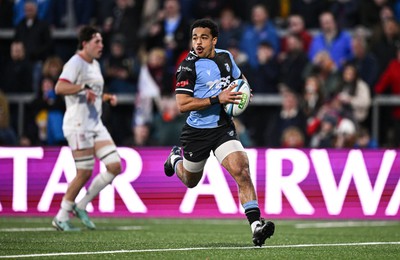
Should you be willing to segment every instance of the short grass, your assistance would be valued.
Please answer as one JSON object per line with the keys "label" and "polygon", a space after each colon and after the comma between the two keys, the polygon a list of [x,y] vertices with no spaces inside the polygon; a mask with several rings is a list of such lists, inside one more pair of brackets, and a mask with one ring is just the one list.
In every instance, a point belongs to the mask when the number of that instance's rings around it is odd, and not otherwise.
{"label": "short grass", "polygon": [[[228,219],[145,219],[95,218],[98,229],[94,231],[84,230],[80,232],[58,232],[51,228],[51,218],[44,218],[0,217],[0,258],[67,259],[400,259],[400,223],[396,221],[307,221],[281,220],[275,221],[276,227],[276,234],[261,248],[252,246],[250,230],[246,220]],[[72,222],[77,226],[83,227],[75,218]]]}

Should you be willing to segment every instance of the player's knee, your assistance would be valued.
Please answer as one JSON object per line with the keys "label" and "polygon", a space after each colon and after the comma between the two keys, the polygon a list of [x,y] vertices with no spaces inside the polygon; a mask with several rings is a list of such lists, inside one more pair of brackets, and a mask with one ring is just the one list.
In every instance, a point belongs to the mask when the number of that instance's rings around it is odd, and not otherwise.
{"label": "player's knee", "polygon": [[121,160],[119,155],[116,149],[115,145],[108,145],[101,148],[97,151],[96,152],[96,156],[106,165],[107,171],[115,175],[117,175],[122,172],[121,171]]}
{"label": "player's knee", "polygon": [[236,176],[236,178],[235,178],[239,184],[243,184],[250,183],[251,181],[250,173],[249,171],[249,167],[246,165],[244,164],[237,167],[233,167],[232,173],[230,173],[234,176]]}
{"label": "player's knee", "polygon": [[116,176],[116,175],[120,174],[122,170],[121,163],[115,162],[117,163],[113,163],[106,165],[107,171],[111,173]]}

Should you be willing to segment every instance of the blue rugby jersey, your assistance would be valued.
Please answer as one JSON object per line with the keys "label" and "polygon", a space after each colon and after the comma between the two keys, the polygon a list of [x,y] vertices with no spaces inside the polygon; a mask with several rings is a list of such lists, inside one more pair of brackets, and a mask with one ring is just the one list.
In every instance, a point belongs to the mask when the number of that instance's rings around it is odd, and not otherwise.
{"label": "blue rugby jersey", "polygon": [[[180,65],[176,73],[176,78],[177,80],[175,92],[177,94],[186,94],[196,98],[206,98],[217,95],[231,83],[232,81],[241,77],[241,72],[240,70],[234,61],[232,56],[227,50],[216,49],[216,54],[214,58],[199,58],[192,49],[185,59]],[[226,124],[232,120],[225,112],[222,105],[213,105],[203,110],[191,111],[186,121],[187,124],[195,128],[215,128]]]}

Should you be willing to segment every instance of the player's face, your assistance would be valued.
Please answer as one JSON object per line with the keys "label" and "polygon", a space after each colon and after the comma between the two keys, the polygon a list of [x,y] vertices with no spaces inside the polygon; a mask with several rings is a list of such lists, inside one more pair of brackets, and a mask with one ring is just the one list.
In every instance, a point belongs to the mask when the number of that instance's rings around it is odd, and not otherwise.
{"label": "player's face", "polygon": [[212,37],[210,29],[208,28],[207,28],[198,27],[193,29],[192,34],[192,45],[197,55],[201,58],[210,58],[214,57],[215,53],[215,46],[217,41],[217,37]]}
{"label": "player's face", "polygon": [[84,46],[84,50],[88,56],[92,59],[97,59],[101,57],[103,48],[103,41],[102,37],[100,33],[95,33],[97,34],[94,34],[91,40],[87,42],[86,43]]}

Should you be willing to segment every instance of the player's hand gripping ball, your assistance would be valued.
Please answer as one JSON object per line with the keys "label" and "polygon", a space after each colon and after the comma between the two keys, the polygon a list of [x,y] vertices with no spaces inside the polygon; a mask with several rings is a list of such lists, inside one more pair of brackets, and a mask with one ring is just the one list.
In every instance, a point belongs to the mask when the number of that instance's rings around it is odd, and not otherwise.
{"label": "player's hand gripping ball", "polygon": [[247,108],[250,101],[251,95],[251,91],[248,82],[242,79],[238,79],[231,82],[231,85],[237,84],[237,86],[236,87],[232,89],[232,91],[237,92],[242,92],[241,101],[237,104],[229,103],[224,105],[224,108],[227,114],[234,117],[241,115],[246,109]]}

